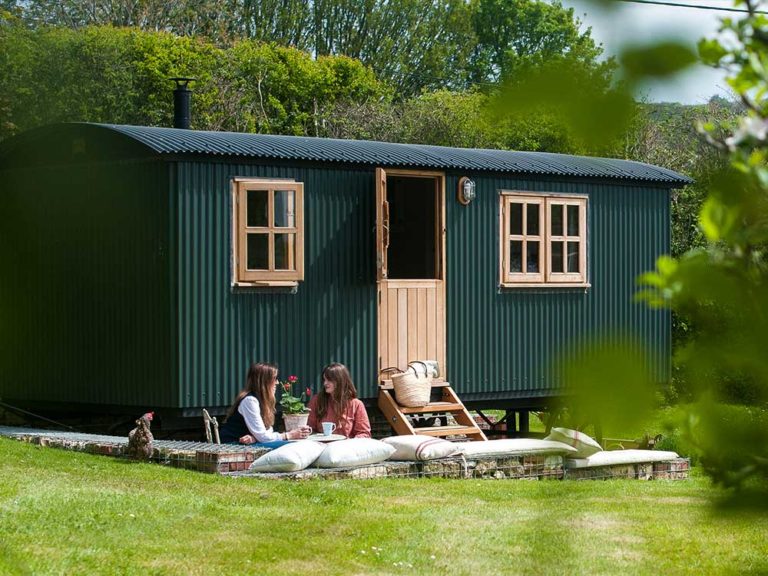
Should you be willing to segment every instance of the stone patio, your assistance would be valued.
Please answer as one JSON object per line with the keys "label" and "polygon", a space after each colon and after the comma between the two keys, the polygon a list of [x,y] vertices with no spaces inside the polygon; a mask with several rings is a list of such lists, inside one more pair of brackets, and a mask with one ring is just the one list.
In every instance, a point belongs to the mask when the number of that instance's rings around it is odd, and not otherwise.
{"label": "stone patio", "polygon": [[[371,465],[352,468],[320,469],[311,467],[297,472],[281,473],[250,473],[249,469],[252,462],[269,450],[241,445],[221,445],[199,442],[155,440],[152,461],[168,466],[241,478],[300,479],[359,479],[392,477],[474,479],[526,479],[530,480],[559,479],[595,480],[600,479],[623,478],[648,480],[653,479],[670,479],[675,480],[687,478],[690,466],[689,459],[681,458],[673,461],[574,469],[565,469],[562,456],[518,454],[490,457],[454,457],[422,462],[387,461]],[[37,445],[122,458],[126,458],[127,437],[123,437],[0,426],[0,437],[6,437]]]}

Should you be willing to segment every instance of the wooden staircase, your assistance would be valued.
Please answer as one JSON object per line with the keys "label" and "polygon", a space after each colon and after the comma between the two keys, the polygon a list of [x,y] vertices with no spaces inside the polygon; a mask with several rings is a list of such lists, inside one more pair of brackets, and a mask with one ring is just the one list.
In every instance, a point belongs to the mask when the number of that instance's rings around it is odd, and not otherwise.
{"label": "wooden staircase", "polygon": [[[441,379],[433,379],[432,384],[433,389],[440,388],[441,400],[431,402],[423,407],[413,408],[400,406],[396,401],[391,380],[385,380],[379,384],[379,393],[378,406],[397,435],[413,435],[418,434],[439,437],[444,437],[458,435],[465,435],[468,439],[484,441],[487,439],[454,391],[449,383]],[[426,427],[415,426],[413,420],[419,417],[437,418],[446,421],[449,414],[457,424]]]}

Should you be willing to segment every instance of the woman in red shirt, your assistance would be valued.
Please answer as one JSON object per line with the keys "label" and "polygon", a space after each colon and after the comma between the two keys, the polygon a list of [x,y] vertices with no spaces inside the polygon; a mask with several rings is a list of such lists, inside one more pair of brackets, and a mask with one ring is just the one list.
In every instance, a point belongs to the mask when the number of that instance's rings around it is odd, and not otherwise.
{"label": "woman in red shirt", "polygon": [[307,424],[311,427],[314,432],[322,433],[322,422],[332,422],[336,424],[335,433],[343,435],[349,438],[371,438],[371,428],[367,413],[363,404],[357,397],[357,392],[346,365],[338,363],[331,363],[322,370],[323,387],[311,400],[309,405],[310,413]]}

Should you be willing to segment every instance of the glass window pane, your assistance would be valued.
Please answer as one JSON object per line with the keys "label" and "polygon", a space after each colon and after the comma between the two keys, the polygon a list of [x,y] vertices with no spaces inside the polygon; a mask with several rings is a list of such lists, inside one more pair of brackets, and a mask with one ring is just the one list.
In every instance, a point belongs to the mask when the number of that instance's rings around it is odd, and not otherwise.
{"label": "glass window pane", "polygon": [[550,218],[551,222],[551,234],[554,236],[563,236],[563,204],[551,204],[551,214]]}
{"label": "glass window pane", "polygon": [[580,271],[579,266],[580,246],[579,242],[568,242],[568,248],[567,269],[568,273],[579,273]]}
{"label": "glass window pane", "polygon": [[510,246],[510,258],[509,269],[510,273],[518,273],[522,272],[522,241],[516,241],[511,241]]}
{"label": "glass window pane", "polygon": [[522,215],[523,205],[519,203],[510,203],[510,234],[517,235],[523,235]]}
{"label": "glass window pane", "polygon": [[268,226],[268,191],[264,190],[247,190],[247,227],[264,227]]}
{"label": "glass window pane", "polygon": [[538,204],[527,204],[527,235],[539,235],[539,208],[540,208]]}
{"label": "glass window pane", "polygon": [[568,205],[567,210],[567,227],[569,236],[579,236],[579,206],[575,205]]}
{"label": "glass window pane", "polygon": [[275,190],[274,195],[274,217],[275,221],[274,225],[277,227],[295,227],[294,190]]}
{"label": "glass window pane", "polygon": [[268,234],[247,234],[247,249],[246,266],[248,270],[268,270],[269,266],[268,261]]}
{"label": "glass window pane", "polygon": [[529,241],[527,244],[527,249],[526,253],[527,257],[527,267],[526,271],[530,273],[537,273],[540,271],[539,260],[539,242],[533,241]]}
{"label": "glass window pane", "polygon": [[563,252],[563,242],[551,242],[551,272],[556,273],[561,273],[564,271]]}
{"label": "glass window pane", "polygon": [[292,258],[290,253],[291,245],[290,238],[291,234],[275,234],[274,238],[275,246],[275,270],[286,270],[291,269]]}

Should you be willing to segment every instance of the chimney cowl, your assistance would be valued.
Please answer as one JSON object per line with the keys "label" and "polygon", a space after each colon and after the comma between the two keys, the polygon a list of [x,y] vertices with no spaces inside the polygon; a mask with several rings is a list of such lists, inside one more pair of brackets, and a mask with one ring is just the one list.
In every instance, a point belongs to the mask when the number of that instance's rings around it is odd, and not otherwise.
{"label": "chimney cowl", "polygon": [[191,91],[188,87],[189,82],[197,80],[195,78],[187,77],[174,77],[169,79],[176,83],[176,87],[174,90],[174,128],[189,129],[190,127]]}

